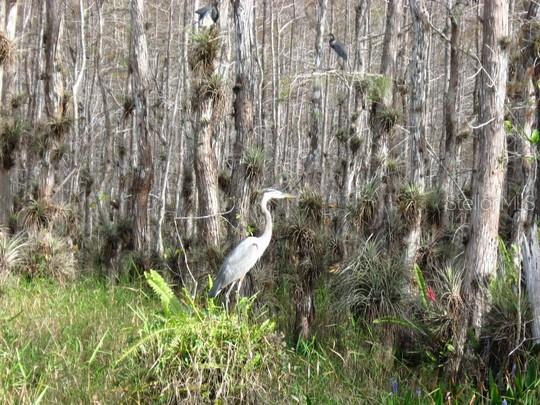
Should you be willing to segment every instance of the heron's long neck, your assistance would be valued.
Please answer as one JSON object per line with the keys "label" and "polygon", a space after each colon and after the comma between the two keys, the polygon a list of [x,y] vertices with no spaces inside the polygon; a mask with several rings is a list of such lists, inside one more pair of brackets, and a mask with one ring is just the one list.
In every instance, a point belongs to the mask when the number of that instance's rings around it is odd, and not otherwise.
{"label": "heron's long neck", "polygon": [[261,203],[261,208],[265,217],[265,222],[266,220],[264,232],[261,236],[261,238],[262,238],[269,243],[272,235],[272,227],[273,229],[272,218],[270,212],[268,209],[267,204],[269,200],[268,198],[263,198],[263,199]]}

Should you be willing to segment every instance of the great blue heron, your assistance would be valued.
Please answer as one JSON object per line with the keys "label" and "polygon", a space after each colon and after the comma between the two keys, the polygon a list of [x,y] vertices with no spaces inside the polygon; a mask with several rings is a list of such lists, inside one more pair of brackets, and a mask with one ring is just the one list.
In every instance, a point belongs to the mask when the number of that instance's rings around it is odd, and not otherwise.
{"label": "great blue heron", "polygon": [[347,61],[348,57],[344,44],[334,38],[336,37],[331,33],[329,35],[328,33],[329,44],[331,48],[335,51],[339,58],[340,58],[345,62]]}
{"label": "great blue heron", "polygon": [[198,16],[198,22],[199,27],[209,27],[216,23],[219,19],[218,0],[213,0],[212,4],[199,8],[195,12]]}
{"label": "great blue heron", "polygon": [[259,237],[248,237],[238,244],[226,257],[219,271],[209,295],[211,297],[215,297],[225,288],[230,285],[226,295],[226,303],[233,287],[234,283],[238,281],[237,294],[239,293],[242,282],[245,276],[257,262],[263,254],[269,245],[272,234],[272,218],[267,206],[268,202],[273,199],[285,199],[296,198],[295,196],[270,188],[264,190],[261,203],[261,208],[264,214],[266,220],[264,232]]}

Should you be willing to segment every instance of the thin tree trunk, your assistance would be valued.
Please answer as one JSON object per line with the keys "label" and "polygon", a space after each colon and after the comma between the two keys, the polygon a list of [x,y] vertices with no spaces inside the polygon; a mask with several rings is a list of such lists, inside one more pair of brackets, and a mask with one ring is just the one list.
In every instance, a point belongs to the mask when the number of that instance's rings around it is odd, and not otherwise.
{"label": "thin tree trunk", "polygon": [[[8,150],[0,151],[0,228],[8,226],[10,216],[12,209],[12,184],[13,168],[15,161],[16,145],[12,145]],[[5,2],[1,0],[2,6],[0,10],[0,26],[3,32],[4,15],[4,11],[6,16],[5,33],[7,39],[13,42],[15,38],[15,34],[18,10],[18,4],[16,0]],[[8,63],[0,66],[0,92],[2,95],[2,107],[7,110],[8,101],[12,92],[13,82],[13,78],[16,66],[14,61],[8,61]],[[7,13],[4,9],[4,4],[7,5]],[[3,155],[7,152],[7,156]]]}
{"label": "thin tree trunk", "polygon": [[[44,33],[45,37],[44,43],[45,49],[45,78],[44,83],[45,105],[46,114],[50,125],[57,122],[62,133],[64,130],[61,125],[62,121],[66,118],[64,108],[64,88],[60,57],[60,45],[62,40],[63,30],[63,13],[64,9],[62,1],[58,0],[47,0],[46,5],[46,24]],[[58,162],[54,155],[53,147],[49,146],[45,152],[42,164],[40,179],[40,187],[39,192],[41,197],[48,199],[52,197],[55,181],[55,173]],[[63,133],[53,134],[53,128],[49,127],[47,136],[52,140],[58,135],[63,136]]]}
{"label": "thin tree trunk", "polygon": [[323,99],[322,78],[316,74],[322,72],[323,54],[323,44],[326,21],[327,0],[318,0],[317,13],[317,20],[315,44],[315,63],[314,74],[316,75],[313,81],[311,97],[311,101],[310,122],[308,131],[309,143],[309,152],[304,164],[304,172],[302,175],[302,180],[307,180],[313,186],[318,186],[321,182],[322,174],[318,165],[321,160],[321,143],[323,127],[323,108],[322,103]]}
{"label": "thin tree trunk", "polygon": [[[6,18],[6,4],[5,0],[0,0],[0,31],[4,31],[5,27],[4,22]],[[1,94],[3,90],[3,86],[4,68],[3,64],[0,64],[0,94]]]}
{"label": "thin tree trunk", "polygon": [[254,133],[254,95],[255,73],[254,59],[252,55],[253,43],[252,33],[254,0],[232,0],[236,40],[235,47],[236,51],[235,64],[236,79],[233,90],[234,94],[235,139],[233,147],[233,170],[231,186],[234,203],[234,209],[231,216],[234,229],[233,239],[238,240],[246,235],[251,188],[249,174],[243,160],[246,151],[253,147]]}
{"label": "thin tree trunk", "polygon": [[454,175],[457,164],[457,141],[458,121],[457,98],[460,82],[461,57],[460,52],[461,43],[460,24],[458,20],[462,10],[460,1],[454,5],[454,0],[447,0],[448,16],[450,28],[450,42],[449,73],[444,105],[445,138],[444,147],[439,170],[439,187],[442,210],[441,215],[441,226],[444,231],[450,226],[450,213],[448,207],[449,199],[452,194],[452,184],[450,176]]}
{"label": "thin tree trunk", "polygon": [[8,226],[9,222],[9,217],[11,213],[12,202],[11,185],[11,176],[10,169],[6,169],[4,161],[0,161],[0,229]]}
{"label": "thin tree trunk", "polygon": [[483,68],[481,74],[479,123],[481,130],[478,146],[478,164],[473,190],[470,238],[466,248],[464,263],[465,270],[464,297],[469,310],[464,312],[464,317],[458,335],[455,361],[452,368],[454,375],[459,369],[469,327],[473,329],[477,337],[480,336],[485,316],[490,307],[489,284],[496,271],[499,221],[503,182],[506,163],[505,134],[503,126],[507,79],[508,61],[508,3],[502,0],[492,0],[485,3],[483,20],[484,26],[482,56],[481,60]]}
{"label": "thin tree trunk", "polygon": [[[304,165],[304,173],[302,177],[307,176],[308,183],[313,190],[318,190],[320,186],[322,177],[321,168],[319,164],[321,160],[321,143],[323,126],[322,101],[323,99],[321,78],[316,76],[313,82],[311,101],[310,123],[308,135],[310,139],[309,154]],[[315,274],[316,268],[302,269],[299,264],[297,271],[300,275],[299,285],[296,287],[295,294],[296,311],[295,322],[295,332],[297,337],[305,339],[309,338],[311,334],[311,330],[315,315],[314,288]],[[315,45],[315,73],[322,71],[323,51],[323,43],[326,21],[327,0],[318,0],[317,7],[317,19]],[[303,254],[314,254],[314,252],[303,252]]]}
{"label": "thin tree trunk", "polygon": [[[515,72],[510,81],[508,98],[512,101],[512,125],[515,131],[512,135],[516,164],[514,169],[511,173],[509,162],[508,181],[514,189],[520,191],[516,193],[517,207],[513,217],[512,236],[512,244],[517,248],[513,257],[516,268],[523,268],[529,300],[533,315],[532,324],[532,334],[535,342],[540,342],[540,248],[537,225],[539,205],[538,201],[540,197],[537,188],[539,166],[535,156],[537,150],[528,139],[534,128],[538,126],[536,112],[540,98],[540,94],[535,85],[540,78],[540,64],[537,60],[536,49],[531,45],[540,39],[531,28],[531,24],[538,24],[539,5],[532,0],[529,6],[525,21],[521,27],[518,46],[521,51],[520,57],[511,71]],[[521,319],[515,320],[520,325]],[[519,344],[520,336],[515,344]]]}
{"label": "thin tree trunk", "polygon": [[[16,59],[4,66],[3,79],[0,79],[0,91],[2,95],[2,104],[5,109],[13,93],[13,83],[16,72]],[[15,37],[18,18],[19,4],[19,0],[6,0],[7,10],[6,15],[5,34],[10,41],[15,41]]]}
{"label": "thin tree trunk", "polygon": [[[192,110],[195,114],[194,129],[194,162],[196,185],[198,191],[199,215],[206,217],[201,221],[200,240],[205,246],[215,248],[219,247],[221,235],[219,212],[219,205],[218,164],[215,152],[214,135],[216,124],[220,118],[220,104],[222,96],[222,78],[217,79],[216,60],[203,59],[199,60],[189,60],[193,75],[192,82]],[[208,37],[208,41],[219,41],[219,32],[216,26],[201,28]],[[189,176],[185,174],[186,187],[189,185]],[[195,43],[191,46],[207,46],[203,43]],[[214,86],[215,91],[206,91],[210,86]],[[200,70],[201,64],[208,67]],[[194,51],[192,57],[196,57]]]}
{"label": "thin tree trunk", "polygon": [[[366,102],[366,96],[359,85],[354,85],[352,91],[352,107],[353,111],[350,115],[350,124],[351,134],[345,134],[344,138],[347,141],[344,146],[345,152],[345,158],[340,162],[342,166],[342,183],[340,186],[340,203],[343,208],[348,206],[353,193],[354,182],[359,171],[365,174],[369,169],[370,136],[364,132],[367,112],[365,108]],[[355,43],[354,68],[355,72],[365,73],[365,67],[364,52],[362,52],[362,45],[361,38],[367,30],[365,24],[368,11],[367,0],[358,0],[355,9]],[[349,218],[345,215],[340,215],[340,228],[339,232],[343,239],[347,238],[349,231]],[[347,252],[348,245],[343,243],[344,252]],[[348,131],[342,127],[340,122],[340,131]],[[357,143],[362,142],[360,146]]]}
{"label": "thin tree trunk", "polygon": [[201,235],[201,240],[206,246],[219,247],[220,236],[218,187],[218,165],[214,150],[213,143],[214,101],[210,98],[203,101],[193,107],[197,115],[197,122],[195,126],[195,173],[198,192],[199,210],[199,215],[207,217],[202,220]]}
{"label": "thin tree trunk", "polygon": [[[394,91],[394,85],[396,74],[396,67],[398,52],[398,35],[402,18],[403,0],[390,0],[387,5],[383,52],[381,57],[380,72],[389,83],[389,87],[379,100],[374,100],[371,107],[370,118],[372,143],[370,152],[366,154],[366,165],[370,164],[365,171],[366,175],[373,177],[379,188],[377,206],[371,229],[379,230],[385,227],[384,221],[385,213],[389,208],[392,198],[389,194],[390,190],[388,186],[387,170],[389,150],[389,138],[395,123],[387,120],[393,116],[397,118],[393,109]],[[368,164],[367,159],[372,159]]]}
{"label": "thin tree trunk", "polygon": [[373,104],[371,113],[372,117],[373,147],[372,151],[371,174],[378,176],[381,180],[385,173],[388,156],[388,129],[381,123],[380,115],[392,106],[393,95],[393,83],[395,79],[398,44],[397,38],[399,31],[401,21],[403,5],[401,0],[389,0],[387,7],[383,52],[381,57],[380,72],[389,82],[389,87],[380,100],[375,100]]}
{"label": "thin tree trunk", "polygon": [[132,35],[132,57],[131,61],[132,77],[132,88],[134,105],[135,123],[134,134],[137,144],[137,165],[134,169],[131,187],[131,210],[133,217],[133,236],[135,249],[140,251],[149,250],[149,239],[147,222],[148,216],[148,200],[154,177],[149,122],[149,87],[150,83],[147,42],[144,27],[144,0],[131,0],[130,4]]}
{"label": "thin tree trunk", "polygon": [[[414,187],[421,195],[424,191],[425,185],[425,158],[426,136],[426,116],[428,81],[427,82],[429,35],[429,16],[426,9],[424,0],[409,0],[413,21],[413,48],[410,85],[411,89],[411,94],[409,120],[410,133],[409,138],[409,173],[408,177],[409,187]],[[412,268],[420,244],[421,234],[422,209],[418,207],[415,211],[408,215],[409,228],[405,240],[406,249],[404,262],[406,270]],[[413,202],[420,205],[420,201]]]}

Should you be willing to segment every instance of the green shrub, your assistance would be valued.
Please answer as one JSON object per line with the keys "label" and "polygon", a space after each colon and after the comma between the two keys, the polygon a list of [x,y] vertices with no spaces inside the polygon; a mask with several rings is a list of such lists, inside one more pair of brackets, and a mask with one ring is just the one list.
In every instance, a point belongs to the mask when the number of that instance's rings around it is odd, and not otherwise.
{"label": "green shrub", "polygon": [[129,349],[119,361],[136,354],[143,363],[152,364],[155,393],[163,400],[174,403],[185,402],[194,403],[218,401],[255,403],[270,398],[277,399],[286,385],[286,349],[281,336],[276,332],[273,321],[257,319],[250,321],[252,299],[241,299],[233,313],[229,314],[210,301],[207,308],[201,309],[184,290],[181,300],[175,296],[171,289],[156,271],[151,271],[146,274],[147,281],[161,300],[165,316],[155,321],[148,321],[146,330],[141,341]]}

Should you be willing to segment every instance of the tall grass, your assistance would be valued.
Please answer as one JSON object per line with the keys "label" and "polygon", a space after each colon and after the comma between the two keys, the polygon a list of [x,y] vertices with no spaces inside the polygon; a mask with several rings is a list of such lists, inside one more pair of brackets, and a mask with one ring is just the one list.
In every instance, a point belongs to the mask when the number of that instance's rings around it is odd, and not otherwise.
{"label": "tall grass", "polygon": [[[179,299],[169,286],[152,276],[148,278],[159,299],[143,284],[111,286],[101,279],[86,278],[64,285],[51,278],[42,277],[33,279],[10,277],[0,291],[0,404],[53,403],[71,404],[88,403],[289,403],[313,404],[384,403],[391,404],[420,403],[500,403],[502,397],[512,403],[534,404],[540,397],[540,382],[537,363],[530,361],[526,376],[517,376],[505,387],[492,383],[488,390],[478,391],[471,385],[448,387],[440,381],[435,367],[426,365],[412,369],[396,359],[388,361],[388,348],[380,343],[370,327],[360,327],[352,315],[333,324],[329,315],[317,328],[317,338],[289,346],[274,323],[274,318],[263,308],[253,309],[251,300],[244,299],[229,313],[212,303],[196,300],[182,293]],[[317,294],[320,311],[330,311],[332,294],[323,289]]]}
{"label": "tall grass", "polygon": [[133,367],[133,362],[127,361],[115,368],[115,361],[129,345],[137,339],[142,325],[141,314],[153,310],[154,302],[148,300],[145,292],[138,286],[114,287],[95,279],[85,279],[64,286],[45,278],[29,281],[12,277],[0,293],[0,404],[37,403],[98,403],[131,402],[137,400],[135,389],[144,378],[146,370]]}

